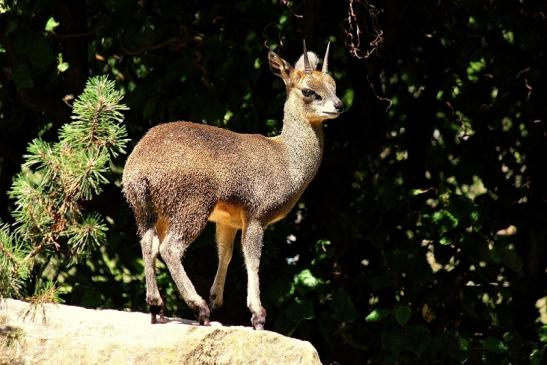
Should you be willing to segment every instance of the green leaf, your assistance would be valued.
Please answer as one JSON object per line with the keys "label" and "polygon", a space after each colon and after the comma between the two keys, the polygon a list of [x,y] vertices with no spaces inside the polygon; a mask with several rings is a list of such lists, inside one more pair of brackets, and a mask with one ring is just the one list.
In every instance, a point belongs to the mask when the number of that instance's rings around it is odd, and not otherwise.
{"label": "green leaf", "polygon": [[309,269],[305,269],[298,274],[296,276],[296,283],[309,288],[313,288],[319,285],[322,281],[314,276]]}
{"label": "green leaf", "polygon": [[481,71],[483,71],[486,66],[485,60],[486,59],[482,58],[480,60],[472,61],[468,64],[467,71],[468,79],[472,81],[477,81],[478,79],[478,75],[479,75]]}
{"label": "green leaf", "polygon": [[453,242],[450,239],[445,236],[442,236],[439,241],[440,244],[443,245],[449,245]]}
{"label": "green leaf", "polygon": [[56,21],[53,17],[50,17],[47,21],[45,27],[45,31],[48,32],[53,32],[56,27],[59,26],[60,23]]}
{"label": "green leaf", "polygon": [[431,191],[431,188],[427,188],[429,189],[411,189],[409,193],[412,196],[417,196],[428,192]]}
{"label": "green leaf", "polygon": [[499,339],[491,336],[481,340],[482,347],[486,350],[493,353],[500,354],[505,352],[508,350],[507,346]]}
{"label": "green leaf", "polygon": [[462,337],[459,337],[458,340],[458,346],[461,351],[468,351],[469,349],[469,342],[466,338]]}
{"label": "green leaf", "polygon": [[347,88],[342,98],[343,101],[346,108],[350,108],[352,106],[354,98],[354,90],[351,88]]}
{"label": "green leaf", "polygon": [[69,63],[63,61],[63,57],[62,53],[59,53],[57,57],[57,70],[62,73],[63,72],[65,72],[69,67]]}
{"label": "green leaf", "polygon": [[393,312],[395,320],[402,326],[405,326],[407,322],[408,322],[410,318],[412,313],[411,308],[405,305],[403,305],[395,308],[394,312]]}
{"label": "green leaf", "polygon": [[539,330],[538,332],[539,338],[541,342],[547,343],[547,325],[543,325]]}
{"label": "green leaf", "polygon": [[67,70],[69,67],[69,63],[65,62],[61,63],[59,63],[57,67],[57,68],[59,72],[63,72]]}
{"label": "green leaf", "polygon": [[388,309],[378,308],[373,310],[365,317],[365,321],[370,322],[378,322],[386,318],[392,312]]}
{"label": "green leaf", "polygon": [[458,218],[453,214],[450,212],[446,210],[439,210],[441,211],[437,211],[432,215],[432,219],[434,223],[439,224],[446,228],[454,228],[458,226],[459,222]]}
{"label": "green leaf", "polygon": [[512,44],[514,44],[514,33],[512,31],[504,30],[503,30],[502,34],[504,39],[509,43]]}
{"label": "green leaf", "polygon": [[10,6],[7,4],[6,4],[4,0],[3,0],[1,1],[0,2],[0,14],[3,14],[8,12],[9,10],[10,12]]}
{"label": "green leaf", "polygon": [[540,365],[545,363],[541,361],[544,359],[544,353],[545,355],[547,349],[547,345],[545,345],[541,348],[534,348],[530,355],[530,365]]}

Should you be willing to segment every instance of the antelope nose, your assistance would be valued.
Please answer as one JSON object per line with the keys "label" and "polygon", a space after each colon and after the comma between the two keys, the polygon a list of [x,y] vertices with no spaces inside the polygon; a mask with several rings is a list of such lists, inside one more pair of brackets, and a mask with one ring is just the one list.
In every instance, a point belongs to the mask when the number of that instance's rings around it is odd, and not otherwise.
{"label": "antelope nose", "polygon": [[342,101],[338,99],[334,104],[334,106],[339,113],[341,113],[343,111],[344,107],[344,105]]}

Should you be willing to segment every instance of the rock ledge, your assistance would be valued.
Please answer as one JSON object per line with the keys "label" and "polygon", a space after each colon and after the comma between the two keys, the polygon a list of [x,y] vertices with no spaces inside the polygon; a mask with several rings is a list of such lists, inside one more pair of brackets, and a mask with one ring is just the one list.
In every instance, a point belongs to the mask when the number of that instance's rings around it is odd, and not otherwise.
{"label": "rock ledge", "polygon": [[0,304],[0,364],[197,364],[321,364],[316,349],[308,342],[294,339],[269,331],[256,331],[247,327],[224,327],[219,324],[207,327],[199,326],[193,321],[172,318],[167,324],[151,326],[149,314],[134,312],[124,312],[112,310],[95,310],[72,306],[47,304],[33,309],[28,303],[5,298]]}

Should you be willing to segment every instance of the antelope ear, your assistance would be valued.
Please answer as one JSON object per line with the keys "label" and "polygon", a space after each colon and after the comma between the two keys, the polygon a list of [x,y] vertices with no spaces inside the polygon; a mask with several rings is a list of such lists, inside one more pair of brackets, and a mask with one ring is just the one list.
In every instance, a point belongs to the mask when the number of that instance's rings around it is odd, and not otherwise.
{"label": "antelope ear", "polygon": [[293,70],[293,68],[288,62],[283,59],[273,51],[269,51],[268,56],[269,63],[273,73],[278,76],[283,80],[286,85],[288,85],[290,79],[290,75]]}

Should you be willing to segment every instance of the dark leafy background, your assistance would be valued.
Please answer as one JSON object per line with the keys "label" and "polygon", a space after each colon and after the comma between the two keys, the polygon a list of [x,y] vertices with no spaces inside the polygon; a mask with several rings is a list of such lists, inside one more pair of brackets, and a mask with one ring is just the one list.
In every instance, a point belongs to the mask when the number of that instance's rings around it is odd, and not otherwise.
{"label": "dark leafy background", "polygon": [[[223,126],[236,131],[274,135],[281,127],[284,87],[271,73],[265,58],[269,46],[292,62],[300,56],[302,37],[320,54],[329,39],[333,45],[330,66],[348,110],[342,117],[327,123],[325,155],[320,172],[288,219],[267,230],[261,267],[262,297],[268,312],[268,329],[313,342],[325,363],[536,363],[547,360],[546,283],[547,198],[546,163],[546,87],[547,10],[543,1],[366,1],[276,0],[221,2],[217,1],[79,1],[0,1],[0,218],[11,223],[7,191],[20,166],[26,146],[35,136],[53,140],[59,127],[69,120],[71,97],[80,93],[89,75],[109,74],[125,93],[127,127],[133,144],[156,123],[183,119]],[[109,218],[109,240],[85,262],[51,275],[63,288],[66,303],[91,307],[146,310],[142,264],[133,219],[120,191],[120,175],[124,161],[123,155],[115,164],[109,188],[89,206]],[[209,227],[193,245],[184,262],[199,292],[206,296],[217,265],[212,231]],[[245,304],[246,279],[241,255],[235,255],[228,274],[225,308],[214,317],[228,324],[250,324]],[[191,317],[164,268],[158,277],[171,314]]]}

